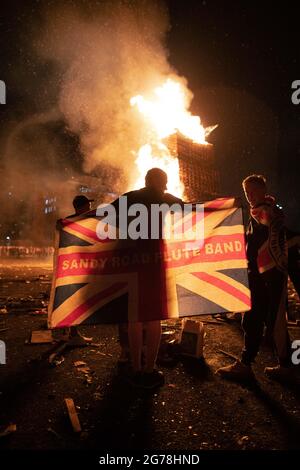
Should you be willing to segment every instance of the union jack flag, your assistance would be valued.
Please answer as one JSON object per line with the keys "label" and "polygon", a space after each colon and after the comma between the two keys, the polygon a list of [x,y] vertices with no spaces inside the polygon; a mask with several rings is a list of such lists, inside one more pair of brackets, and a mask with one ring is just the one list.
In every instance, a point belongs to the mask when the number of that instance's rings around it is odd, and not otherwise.
{"label": "union jack flag", "polygon": [[[54,274],[49,309],[48,322],[50,329],[82,324],[110,323],[128,321],[142,321],[227,312],[242,312],[251,309],[251,302],[248,284],[244,231],[241,208],[238,200],[231,198],[220,198],[203,204],[202,222],[204,229],[204,239],[195,243],[188,243],[185,234],[182,239],[158,240],[100,240],[97,235],[97,225],[99,221],[95,212],[86,213],[85,218],[77,217],[62,220],[62,229],[57,232],[57,240],[54,258]],[[191,226],[197,222],[193,213],[190,216]],[[176,231],[177,220],[172,230]]]}

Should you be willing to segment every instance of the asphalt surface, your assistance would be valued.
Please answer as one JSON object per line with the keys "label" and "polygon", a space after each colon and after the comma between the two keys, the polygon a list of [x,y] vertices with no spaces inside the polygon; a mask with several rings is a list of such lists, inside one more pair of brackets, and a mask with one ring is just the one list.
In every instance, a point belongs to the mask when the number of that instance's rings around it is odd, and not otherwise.
{"label": "asphalt surface", "polygon": [[[210,315],[202,318],[206,321],[215,323],[205,323],[206,334],[203,361],[175,356],[173,364],[159,366],[165,375],[165,385],[156,391],[139,391],[128,385],[117,363],[120,351],[116,325],[81,327],[81,333],[94,339],[89,347],[64,350],[56,366],[50,366],[47,361],[50,349],[56,344],[30,344],[31,331],[45,329],[47,316],[43,313],[34,313],[45,307],[50,288],[51,274],[51,265],[38,263],[25,267],[21,263],[10,266],[3,263],[0,270],[0,309],[7,308],[8,313],[0,313],[0,338],[5,342],[7,350],[7,364],[0,366],[0,434],[10,424],[16,424],[16,431],[0,438],[0,449],[101,449],[110,450],[119,449],[141,451],[159,449],[165,451],[184,450],[206,450],[272,449],[285,450],[300,449],[300,380],[288,386],[267,380],[263,372],[265,365],[276,365],[273,353],[264,345],[254,367],[258,383],[256,387],[249,387],[225,381],[214,374],[217,368],[231,363],[233,359],[219,351],[223,350],[238,356],[243,343],[242,333],[239,322],[233,319],[225,321],[213,319]],[[82,433],[73,433],[64,398],[73,398],[82,429]],[[289,330],[293,339],[300,339],[300,327]],[[299,309],[299,302],[292,291],[290,301]],[[73,365],[78,360],[86,363],[83,370]],[[54,332],[54,339],[61,340],[60,332]]]}

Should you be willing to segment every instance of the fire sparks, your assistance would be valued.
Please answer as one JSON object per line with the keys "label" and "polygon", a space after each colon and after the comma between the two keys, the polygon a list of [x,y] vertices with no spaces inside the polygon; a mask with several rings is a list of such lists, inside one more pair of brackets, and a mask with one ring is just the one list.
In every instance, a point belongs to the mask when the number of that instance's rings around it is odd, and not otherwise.
{"label": "fire sparks", "polygon": [[177,131],[194,142],[203,145],[207,144],[206,137],[218,126],[212,126],[204,129],[199,116],[192,115],[188,109],[190,102],[190,97],[188,91],[182,83],[173,79],[168,78],[163,85],[154,89],[153,95],[153,99],[146,99],[142,94],[131,98],[130,105],[135,106],[144,118],[148,133],[148,142],[141,146],[137,154],[136,163],[138,169],[139,175],[134,185],[136,189],[143,186],[145,173],[152,167],[158,167],[166,171],[168,178],[168,190],[179,197],[183,196],[184,189],[179,177],[179,164],[178,159],[172,156],[169,151],[163,140]]}

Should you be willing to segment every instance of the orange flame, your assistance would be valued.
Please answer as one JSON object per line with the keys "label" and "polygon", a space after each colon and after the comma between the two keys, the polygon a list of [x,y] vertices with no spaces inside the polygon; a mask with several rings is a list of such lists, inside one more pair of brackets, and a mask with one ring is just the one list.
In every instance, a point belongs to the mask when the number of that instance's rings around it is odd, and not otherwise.
{"label": "orange flame", "polygon": [[190,94],[184,85],[179,81],[168,78],[163,85],[154,89],[154,96],[151,100],[139,95],[131,98],[130,103],[133,107],[135,105],[144,118],[147,128],[149,136],[149,141],[142,146],[137,153],[136,163],[139,175],[134,185],[136,189],[143,186],[146,172],[153,167],[158,167],[166,171],[168,178],[168,190],[179,197],[183,196],[184,189],[179,176],[179,164],[178,159],[172,156],[167,147],[163,144],[162,140],[178,131],[186,137],[199,144],[207,144],[206,137],[218,126],[212,126],[208,128],[204,128],[201,123],[200,117],[192,115],[188,109],[190,102]]}

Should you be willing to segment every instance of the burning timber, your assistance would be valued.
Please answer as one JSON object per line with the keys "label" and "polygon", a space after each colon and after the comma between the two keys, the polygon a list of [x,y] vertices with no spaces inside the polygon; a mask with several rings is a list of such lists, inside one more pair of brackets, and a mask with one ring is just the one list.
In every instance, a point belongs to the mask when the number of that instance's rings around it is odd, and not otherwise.
{"label": "burning timber", "polygon": [[184,187],[185,199],[191,202],[196,202],[208,200],[217,197],[220,193],[220,176],[216,166],[213,144],[199,144],[194,142],[190,139],[177,132],[164,140],[173,158],[178,158],[180,179]]}

